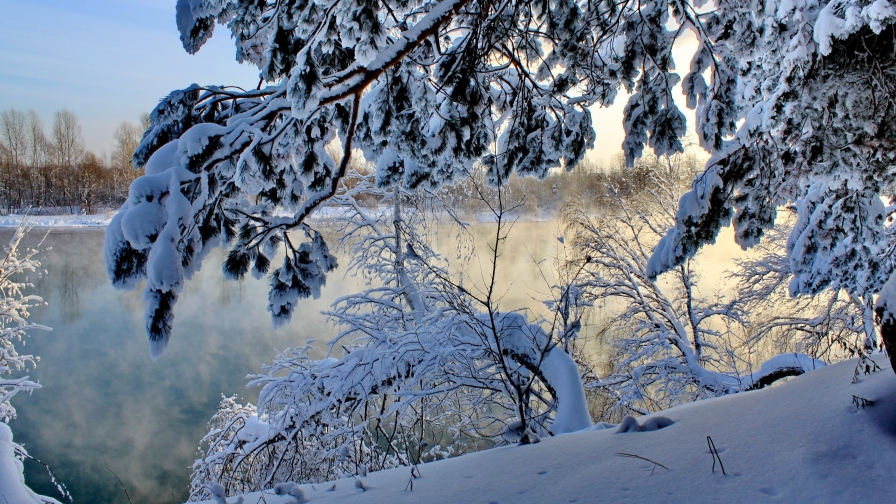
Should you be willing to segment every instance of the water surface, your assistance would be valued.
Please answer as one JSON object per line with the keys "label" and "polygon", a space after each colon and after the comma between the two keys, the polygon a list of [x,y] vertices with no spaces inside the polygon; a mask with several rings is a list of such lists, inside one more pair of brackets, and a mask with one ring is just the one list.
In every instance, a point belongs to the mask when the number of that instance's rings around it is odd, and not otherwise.
{"label": "water surface", "polygon": [[[48,305],[32,311],[32,321],[52,327],[53,332],[34,332],[20,351],[40,356],[41,360],[28,374],[43,385],[41,390],[14,398],[19,417],[11,423],[16,440],[24,444],[31,454],[49,464],[69,488],[77,503],[127,502],[124,493],[109,468],[122,479],[134,503],[176,502],[186,500],[190,469],[207,422],[223,395],[237,394],[254,403],[258,391],[245,389],[245,375],[258,372],[277,350],[303,344],[308,337],[326,338],[330,331],[323,316],[318,313],[328,302],[310,299],[299,308],[291,325],[274,331],[266,310],[266,281],[225,282],[220,272],[221,252],[209,256],[202,270],[187,284],[176,308],[173,334],[167,351],[156,362],[150,359],[142,320],[144,306],[140,290],[120,292],[110,286],[102,257],[103,231],[54,231],[46,238],[41,259],[46,273],[36,280],[36,290]],[[25,480],[38,492],[58,497],[42,467],[28,462]],[[326,292],[334,296],[346,282],[333,281]],[[27,240],[33,244],[41,232],[34,230]]]}
{"label": "water surface", "polygon": [[[126,293],[110,287],[102,256],[103,230],[52,231],[43,242],[41,260],[46,273],[35,279],[36,291],[48,304],[32,311],[32,321],[55,328],[51,333],[34,332],[20,352],[41,356],[38,366],[27,373],[44,387],[30,395],[18,395],[13,401],[20,415],[11,424],[15,437],[34,456],[49,464],[69,488],[76,502],[96,504],[128,502],[113,472],[121,479],[134,503],[182,503],[188,496],[190,466],[197,456],[196,448],[221,397],[236,394],[254,404],[258,390],[245,388],[246,374],[259,373],[279,350],[302,345],[310,338],[328,341],[335,333],[320,313],[336,297],[359,290],[359,282],[342,268],[330,275],[321,299],[301,301],[290,324],[275,331],[266,312],[267,280],[224,281],[220,268],[224,254],[217,249],[205,261],[203,269],[188,283],[176,306],[173,335],[165,353],[156,362],[150,359],[143,323],[142,286]],[[523,308],[539,310],[555,274],[555,258],[565,255],[558,222],[517,222],[501,250],[498,287],[502,310]],[[494,239],[494,226],[478,223],[471,228],[478,249],[487,253],[467,263],[468,281],[480,285],[490,269],[487,242]],[[35,491],[59,498],[42,467],[30,461],[26,465],[26,481]],[[460,239],[453,231],[435,229],[431,238],[452,260],[467,239]],[[710,265],[724,264],[733,247],[707,249]],[[35,229],[25,240],[33,246],[46,233]],[[12,231],[5,231],[0,236],[4,244]],[[349,262],[338,254],[341,265]],[[706,275],[714,282],[718,276]]]}
{"label": "water surface", "polygon": [[[196,448],[221,397],[237,394],[245,401],[255,402],[258,390],[245,388],[246,374],[255,373],[281,349],[302,345],[310,338],[326,341],[335,334],[320,311],[338,296],[357,290],[359,282],[340,268],[330,276],[320,299],[301,301],[291,324],[274,331],[266,311],[267,280],[224,281],[219,267],[224,257],[219,249],[206,259],[202,270],[187,284],[176,306],[173,335],[165,353],[156,362],[150,359],[144,330],[141,286],[133,291],[117,291],[110,286],[102,257],[103,230],[57,230],[47,234],[40,257],[46,273],[35,279],[36,291],[48,304],[32,311],[32,321],[55,328],[51,333],[34,332],[21,351],[40,356],[40,364],[28,374],[44,386],[38,392],[14,398],[19,417],[11,423],[16,438],[34,456],[49,464],[67,485],[77,503],[127,502],[115,475],[120,477],[134,503],[182,502],[188,495],[190,467],[197,456]],[[537,307],[548,287],[539,269],[551,276],[550,260],[538,265],[532,257],[553,257],[563,250],[556,238],[557,223],[518,223],[502,253],[499,292],[503,294],[502,308]],[[34,462],[26,463],[26,482],[39,493],[58,497],[43,468]],[[457,254],[457,238],[448,231],[433,237],[448,254]],[[489,269],[486,258],[468,263],[472,275],[477,278]],[[492,226],[475,225],[474,233],[480,242],[491,238]],[[46,233],[35,229],[25,240],[32,246]]]}

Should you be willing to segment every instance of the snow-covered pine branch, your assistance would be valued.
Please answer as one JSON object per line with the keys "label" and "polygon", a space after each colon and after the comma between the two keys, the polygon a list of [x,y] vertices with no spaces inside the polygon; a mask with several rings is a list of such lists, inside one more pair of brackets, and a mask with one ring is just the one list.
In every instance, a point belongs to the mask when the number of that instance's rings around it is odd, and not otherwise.
{"label": "snow-covered pine branch", "polygon": [[212,246],[222,243],[231,248],[224,272],[238,279],[251,270],[267,274],[271,255],[285,248],[289,263],[272,271],[271,310],[276,323],[288,320],[297,299],[315,294],[335,264],[306,219],[332,195],[346,172],[325,150],[338,137],[348,158],[356,147],[377,167],[377,184],[435,188],[481,161],[493,182],[507,179],[512,172],[545,176],[551,168],[573,168],[594,141],[589,105],[612,105],[621,86],[634,93],[626,112],[628,157],[639,155],[645,141],[659,154],[680,151],[685,120],[670,96],[678,77],[667,72],[672,65],[669,51],[681,31],[666,29],[670,9],[661,3],[559,1],[551,2],[458,0],[279,2],[256,3],[233,0],[178,0],[177,19],[185,49],[195,53],[211,35],[216,23],[227,25],[236,42],[238,60],[258,66],[262,80],[258,90],[196,85],[170,93],[152,113],[151,124],[134,156],[135,166],[146,166],[146,175],[132,185],[129,199],[108,229],[105,255],[112,283],[126,288],[146,277],[147,327],[155,356],[163,349],[170,332],[177,295]]}
{"label": "snow-covered pine branch", "polygon": [[[276,324],[288,320],[297,299],[317,293],[334,264],[324,243],[305,221],[333,193],[346,172],[325,151],[338,136],[349,158],[355,146],[377,167],[378,185],[438,186],[481,161],[494,183],[513,173],[543,175],[552,167],[573,168],[595,138],[588,106],[613,104],[621,87],[631,94],[624,110],[624,153],[630,164],[649,146],[660,156],[681,151],[686,122],[673,100],[673,88],[681,82],[689,107],[696,109],[698,141],[713,156],[679,204],[675,226],[658,245],[646,272],[652,277],[679,266],[732,221],[740,245],[753,246],[774,223],[779,205],[795,203],[800,215],[788,245],[793,293],[815,294],[829,287],[865,297],[879,293],[893,270],[885,232],[885,199],[893,195],[894,81],[894,6],[887,0],[774,1],[748,0],[708,6],[705,1],[606,1],[558,0],[542,3],[526,0],[304,1],[178,0],[177,20],[185,50],[196,52],[212,34],[216,23],[227,25],[236,43],[238,60],[258,66],[262,82],[257,90],[193,86],[173,92],[158,105],[134,161],[148,173],[133,184],[129,200],[109,229],[105,256],[113,283],[125,287],[147,277],[147,326],[156,356],[168,339],[177,294],[211,247],[222,242],[232,248],[224,271],[237,279],[253,268],[262,275],[270,269],[269,258],[279,247],[287,250],[288,263],[272,271],[271,310]],[[698,48],[684,77],[676,72],[671,49],[686,30],[696,34]],[[891,318],[887,295],[879,303],[883,320]],[[306,234],[297,245],[289,240],[288,230]]]}
{"label": "snow-covered pine branch", "polygon": [[[893,200],[896,126],[896,64],[893,59],[896,7],[888,0],[871,1],[839,0],[817,2],[749,0],[745,2],[721,2],[706,10],[701,2],[676,4],[677,20],[696,32],[699,46],[683,84],[689,107],[696,108],[700,143],[714,155],[679,203],[675,224],[652,253],[648,274],[653,277],[676,268],[705,244],[714,241],[721,226],[734,225],[736,242],[745,248],[757,244],[767,230],[775,226],[778,208],[786,204],[794,205],[799,213],[787,244],[791,295],[815,295],[829,288],[868,300],[879,294],[894,271],[885,206]],[[883,320],[895,320],[896,298],[881,295],[877,307]],[[891,356],[896,356],[896,331],[889,338],[884,330],[883,338]],[[708,69],[711,78],[708,84],[703,75]]]}

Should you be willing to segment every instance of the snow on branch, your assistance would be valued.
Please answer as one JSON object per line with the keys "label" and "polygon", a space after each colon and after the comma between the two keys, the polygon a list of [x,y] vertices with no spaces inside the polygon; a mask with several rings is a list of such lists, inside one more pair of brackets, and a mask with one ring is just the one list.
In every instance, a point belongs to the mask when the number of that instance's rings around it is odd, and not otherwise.
{"label": "snow on branch", "polygon": [[[191,85],[162,99],[134,159],[148,173],[132,185],[130,198],[109,230],[105,256],[113,283],[125,287],[148,278],[147,330],[157,355],[168,339],[178,293],[213,245],[230,246],[226,274],[238,279],[251,269],[260,277],[269,273],[269,258],[282,248],[295,264],[277,268],[269,296],[275,323],[285,322],[296,299],[315,293],[334,263],[306,220],[334,195],[346,172],[325,150],[338,139],[348,160],[356,148],[376,169],[377,187],[437,188],[481,163],[491,184],[501,184],[513,173],[544,177],[554,168],[572,169],[596,138],[588,107],[613,105],[621,89],[629,94],[622,123],[626,163],[633,165],[648,147],[658,156],[682,153],[686,124],[673,96],[679,84],[696,116],[697,141],[712,157],[677,203],[674,224],[656,244],[645,272],[649,279],[682,266],[725,225],[734,224],[736,241],[744,248],[755,246],[775,224],[779,206],[795,205],[800,216],[788,242],[792,295],[815,295],[829,288],[866,299],[879,293],[893,272],[885,200],[893,196],[894,120],[894,7],[888,0],[721,4],[708,8],[705,1],[592,1],[465,0],[262,2],[223,0],[178,0],[177,23],[185,50],[195,53],[212,35],[216,24],[226,25],[235,41],[238,60],[257,66],[261,79],[257,90]],[[696,37],[697,50],[682,76],[671,51],[688,31]],[[291,241],[288,231],[305,233],[306,251]]]}
{"label": "snow on branch", "polygon": [[[533,321],[523,311],[502,311],[494,294],[497,263],[479,284],[449,269],[427,240],[438,223],[440,202],[427,192],[375,187],[372,173],[351,172],[352,184],[344,186],[334,199],[335,223],[343,245],[351,254],[350,268],[373,284],[361,292],[336,299],[327,314],[339,331],[322,358],[314,358],[311,345],[282,352],[263,374],[254,376],[249,384],[261,387],[258,407],[240,406],[225,398],[201,447],[205,456],[194,465],[193,498],[207,498],[206,482],[219,481],[229,493],[243,493],[287,481],[315,482],[455,455],[472,446],[492,445],[510,439],[534,443],[540,436],[563,434],[592,426],[578,365],[564,348],[582,325],[568,286],[556,289],[559,298],[546,303],[559,311],[551,325],[545,319]],[[497,201],[489,201],[497,218],[495,239],[488,244],[488,261],[496,260],[509,229],[503,192],[497,189]],[[377,197],[365,208],[355,196]],[[469,232],[461,225],[456,231],[462,235]]]}
{"label": "snow on branch", "polygon": [[[761,388],[781,378],[802,374],[825,364],[818,357],[837,359],[874,350],[877,341],[873,324],[866,326],[871,309],[861,300],[831,296],[831,303],[809,298],[791,301],[786,291],[790,273],[785,252],[786,225],[762,245],[765,253],[739,263],[730,277],[738,282],[733,292],[716,291],[708,293],[698,287],[700,257],[689,260],[654,281],[650,276],[651,252],[675,221],[674,203],[686,188],[689,175],[683,168],[683,156],[642,161],[636,173],[643,174],[638,192],[625,196],[609,196],[607,208],[594,217],[572,206],[564,212],[578,254],[589,259],[579,288],[611,315],[613,368],[607,376],[590,378],[588,385],[603,390],[611,400],[610,411],[643,413],[663,409],[687,401]],[[774,356],[762,362],[762,356]]]}
{"label": "snow on branch", "polygon": [[10,400],[19,392],[30,392],[41,387],[38,383],[29,380],[27,376],[14,376],[10,378],[5,377],[25,371],[28,366],[34,366],[39,359],[31,355],[20,355],[14,345],[19,342],[32,330],[51,330],[48,327],[28,321],[29,310],[43,302],[39,296],[26,294],[26,290],[31,287],[25,276],[39,272],[39,262],[35,257],[37,250],[29,249],[22,254],[19,248],[27,230],[24,225],[17,228],[5,249],[3,258],[0,262],[0,421],[7,422],[16,416],[15,408],[10,404]]}

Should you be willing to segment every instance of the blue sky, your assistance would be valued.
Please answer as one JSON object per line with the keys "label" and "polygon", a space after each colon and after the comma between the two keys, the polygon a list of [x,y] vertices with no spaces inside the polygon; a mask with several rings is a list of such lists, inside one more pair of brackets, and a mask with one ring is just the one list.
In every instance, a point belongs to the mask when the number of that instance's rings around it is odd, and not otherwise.
{"label": "blue sky", "polygon": [[114,130],[121,121],[136,121],[141,113],[151,111],[160,99],[172,90],[185,87],[192,83],[257,86],[258,72],[254,67],[235,63],[235,50],[226,27],[217,27],[215,37],[195,56],[188,55],[181,47],[175,23],[175,0],[0,0],[0,109],[36,110],[49,130],[54,112],[64,107],[73,110],[82,122],[87,147],[98,153],[110,150]]}
{"label": "blue sky", "polygon": [[[259,72],[253,67],[236,63],[234,46],[227,28],[218,26],[212,39],[193,57],[182,49],[175,23],[175,0],[0,0],[0,109],[36,110],[49,130],[54,111],[63,108],[72,109],[82,121],[87,148],[99,154],[111,150],[113,131],[121,121],[137,121],[141,113],[151,111],[162,97],[191,83],[236,85],[255,88]],[[607,159],[619,152],[622,139],[622,108],[626,98],[621,92],[613,108],[592,110],[597,139],[593,157]],[[678,50],[685,63],[694,52],[692,36]],[[689,128],[693,129],[693,113],[686,111]],[[682,97],[679,106],[685,111]]]}

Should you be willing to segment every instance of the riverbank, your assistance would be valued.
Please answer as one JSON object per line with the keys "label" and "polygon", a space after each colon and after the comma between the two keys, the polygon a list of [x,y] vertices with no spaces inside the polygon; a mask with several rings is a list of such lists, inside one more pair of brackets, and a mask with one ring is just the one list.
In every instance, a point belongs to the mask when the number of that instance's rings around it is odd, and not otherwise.
{"label": "riverbank", "polygon": [[5,228],[16,228],[20,226],[24,220],[29,227],[40,228],[105,228],[117,212],[107,212],[109,213],[88,215],[76,214],[42,215],[32,215],[12,214],[0,216],[0,229]]}
{"label": "riverbank", "polygon": [[[653,415],[669,418],[675,423],[659,430],[626,431],[604,423],[590,430],[555,437],[534,445],[499,448],[423,465],[420,469],[422,477],[413,480],[408,467],[373,473],[363,479],[345,478],[333,483],[301,486],[308,500],[315,503],[455,503],[459,502],[494,503],[676,502],[699,503],[815,502],[820,503],[858,502],[873,503],[892,502],[892,490],[886,486],[896,460],[896,378],[884,354],[872,356],[882,370],[852,380],[858,360],[846,361],[811,372],[772,388],[686,404]],[[246,494],[246,503],[284,504],[297,501],[268,492]],[[231,497],[228,503],[243,502]],[[637,419],[644,426],[646,417]]]}

